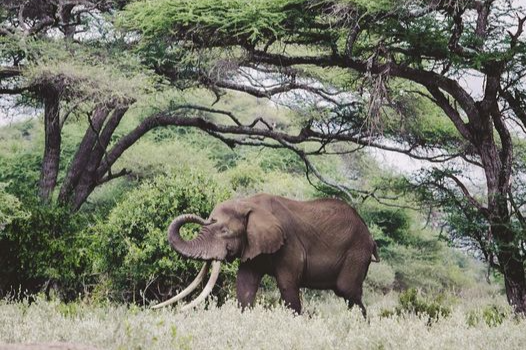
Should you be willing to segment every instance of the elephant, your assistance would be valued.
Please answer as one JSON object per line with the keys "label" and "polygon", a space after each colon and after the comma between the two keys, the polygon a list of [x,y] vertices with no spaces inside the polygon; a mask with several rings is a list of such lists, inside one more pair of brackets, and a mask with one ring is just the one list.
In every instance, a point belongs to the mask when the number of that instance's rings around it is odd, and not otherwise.
{"label": "elephant", "polygon": [[[168,230],[168,240],[172,247],[184,257],[206,261],[197,278],[183,291],[171,299],[154,306],[161,307],[174,303],[189,294],[197,287],[212,264],[211,276],[202,293],[184,309],[192,308],[210,293],[218,277],[221,261],[232,261],[239,257],[240,261],[236,279],[237,300],[242,309],[252,306],[263,275],[274,276],[283,302],[296,313],[301,314],[300,287],[332,290],[339,296],[345,299],[350,309],[356,304],[366,318],[366,309],[362,302],[362,288],[370,263],[379,261],[377,246],[364,222],[355,209],[343,201],[329,198],[306,201],[299,201],[268,194],[258,194],[247,198],[228,200],[217,205],[206,220],[194,214],[181,215],[174,219]],[[186,223],[196,223],[202,226],[197,238],[187,241],[182,239],[178,230]]]}

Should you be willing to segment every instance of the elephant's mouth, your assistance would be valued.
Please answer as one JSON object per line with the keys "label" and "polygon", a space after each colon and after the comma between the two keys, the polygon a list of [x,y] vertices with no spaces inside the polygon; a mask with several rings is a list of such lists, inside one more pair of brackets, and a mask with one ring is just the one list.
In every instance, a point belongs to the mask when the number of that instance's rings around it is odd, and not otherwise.
{"label": "elephant's mouth", "polygon": [[[190,285],[178,294],[170,299],[152,307],[158,308],[172,304],[182,299],[196,289],[205,277],[211,265],[212,267],[211,275],[205,287],[198,297],[188,304],[183,307],[182,310],[191,309],[206,299],[211,292],[219,276],[221,262],[217,260],[223,260],[227,254],[226,248],[214,247],[207,244],[206,239],[210,232],[208,227],[212,222],[209,220],[205,220],[197,215],[191,214],[187,214],[179,216],[172,221],[168,231],[168,239],[171,245],[177,252],[186,257],[204,260],[206,261],[198,275]],[[189,241],[183,240],[179,232],[181,227],[188,223],[196,223],[203,226],[202,232],[195,238]]]}
{"label": "elephant's mouth", "polygon": [[195,279],[182,291],[175,296],[161,303],[154,305],[152,308],[156,309],[173,304],[182,299],[193,292],[198,286],[202,281],[207,273],[212,264],[212,271],[209,279],[205,287],[199,295],[199,296],[189,303],[185,305],[180,309],[183,311],[191,309],[206,299],[211,292],[217,280],[219,275],[221,262],[217,261],[212,262],[205,262],[199,273]]}

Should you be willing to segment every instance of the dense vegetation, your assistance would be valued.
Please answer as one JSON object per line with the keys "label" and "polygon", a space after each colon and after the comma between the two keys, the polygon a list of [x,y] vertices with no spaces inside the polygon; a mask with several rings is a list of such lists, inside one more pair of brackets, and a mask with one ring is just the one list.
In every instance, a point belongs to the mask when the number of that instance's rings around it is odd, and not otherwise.
{"label": "dense vegetation", "polygon": [[[39,165],[41,161],[41,129],[39,120],[30,120],[0,129],[3,144],[0,182],[4,184],[2,195],[6,197],[5,223],[0,235],[3,252],[0,258],[3,267],[1,289],[4,296],[21,291],[37,292],[53,290],[69,300],[79,295],[96,300],[132,301],[139,302],[162,299],[188,284],[200,268],[199,263],[178,257],[166,243],[166,229],[172,218],[182,213],[197,213],[206,217],[215,204],[227,198],[265,192],[305,199],[328,195],[309,184],[304,175],[304,165],[294,153],[281,150],[245,148],[234,151],[214,139],[204,137],[201,133],[175,128],[162,129],[146,136],[121,160],[122,166],[134,170],[129,176],[99,188],[80,211],[72,213],[60,205],[42,205],[38,198]],[[383,293],[412,287],[435,293],[468,289],[483,280],[483,269],[470,257],[447,247],[430,228],[422,229],[426,218],[411,209],[384,206],[373,200],[355,204],[368,224],[374,237],[378,243],[383,262],[374,267],[367,282],[371,289]],[[360,152],[346,158],[330,157],[319,162],[319,166],[334,176],[350,167],[360,175],[355,181],[365,187],[389,177],[389,171],[378,167],[368,153]],[[244,109],[248,114],[263,109],[274,112],[276,117],[286,119],[286,113],[263,103],[237,97],[230,100],[231,109]],[[77,143],[82,124],[74,120],[63,135],[65,153]],[[234,285],[233,265],[223,276],[225,292]]]}

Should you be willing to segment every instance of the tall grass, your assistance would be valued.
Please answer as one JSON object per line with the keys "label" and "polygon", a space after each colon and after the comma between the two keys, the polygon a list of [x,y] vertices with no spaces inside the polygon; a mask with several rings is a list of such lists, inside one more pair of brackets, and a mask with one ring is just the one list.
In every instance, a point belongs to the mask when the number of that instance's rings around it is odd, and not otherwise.
{"label": "tall grass", "polygon": [[[253,309],[241,313],[232,299],[219,308],[213,302],[206,310],[204,306],[193,311],[182,313],[172,309],[152,310],[129,306],[115,305],[95,306],[84,303],[63,304],[57,301],[38,300],[30,305],[26,302],[0,302],[0,343],[56,342],[60,341],[87,344],[104,349],[370,349],[523,349],[526,342],[526,320],[513,317],[501,296],[492,298],[466,298],[452,306],[450,316],[430,323],[428,317],[406,313],[384,317],[379,316],[383,310],[396,304],[396,295],[386,295],[368,305],[369,319],[365,322],[358,310],[349,311],[342,300],[330,296],[304,298],[305,310],[304,315],[296,316],[283,306],[265,307],[263,300]],[[493,305],[491,310],[503,310],[495,323],[484,318],[489,304]]]}

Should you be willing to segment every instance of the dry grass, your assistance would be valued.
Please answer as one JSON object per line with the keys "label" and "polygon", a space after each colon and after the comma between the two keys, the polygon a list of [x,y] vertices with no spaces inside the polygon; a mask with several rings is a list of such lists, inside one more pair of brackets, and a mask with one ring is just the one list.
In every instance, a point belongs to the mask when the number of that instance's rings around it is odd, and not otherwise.
{"label": "dry grass", "polygon": [[105,349],[351,349],[523,349],[526,342],[526,320],[507,315],[501,324],[490,326],[484,322],[468,322],[469,315],[478,314],[490,303],[505,308],[505,302],[501,296],[492,298],[464,298],[452,306],[451,316],[430,324],[427,317],[406,314],[400,316],[380,317],[382,310],[396,305],[396,296],[388,295],[369,303],[370,321],[364,321],[357,310],[348,311],[342,301],[333,297],[305,298],[305,315],[295,316],[283,307],[263,307],[264,301],[251,310],[241,313],[233,301],[229,301],[220,308],[213,306],[206,310],[202,308],[186,313],[178,313],[175,309],[152,310],[131,306],[96,306],[80,303],[66,305],[55,301],[38,301],[29,305],[25,303],[0,302],[0,343],[51,343],[62,342],[82,344]]}

